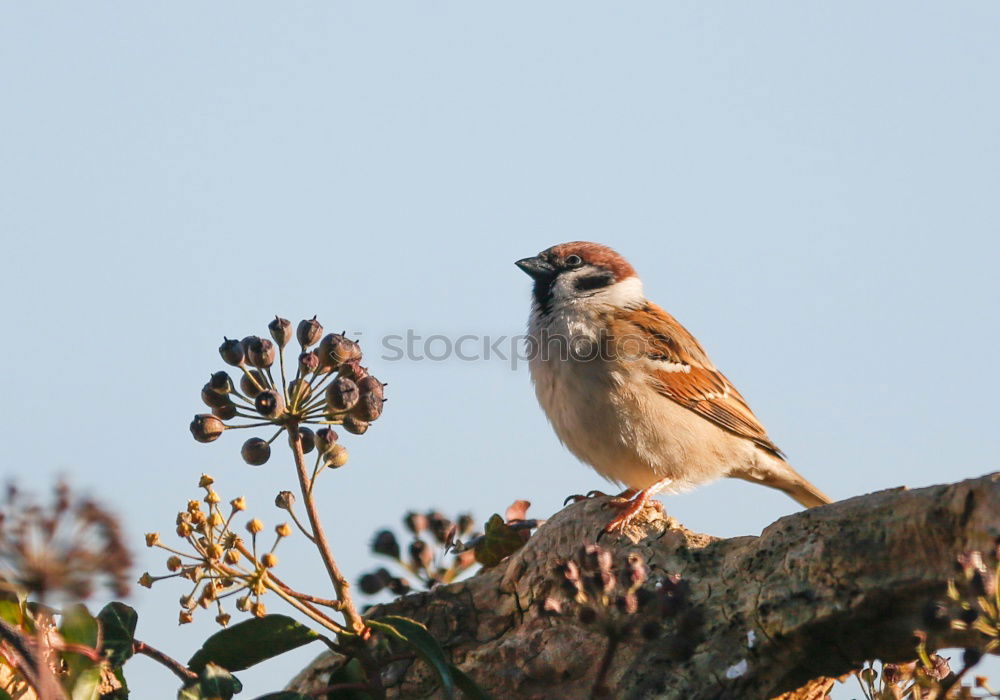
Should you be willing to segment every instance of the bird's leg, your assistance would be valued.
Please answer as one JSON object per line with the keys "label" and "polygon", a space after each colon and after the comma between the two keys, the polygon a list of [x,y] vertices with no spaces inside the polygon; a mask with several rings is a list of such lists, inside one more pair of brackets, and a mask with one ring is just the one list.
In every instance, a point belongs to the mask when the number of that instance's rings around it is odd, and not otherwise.
{"label": "bird's leg", "polygon": [[[635,495],[629,500],[610,502],[613,506],[622,508],[622,511],[605,526],[604,531],[610,533],[617,531],[624,531],[625,527],[631,522],[642,509],[648,500],[656,493],[672,483],[672,479],[667,478],[655,483],[648,487],[637,492],[633,489],[629,489],[621,495],[626,498],[625,494],[630,492]],[[656,501],[656,505],[662,509],[662,505]]]}
{"label": "bird's leg", "polygon": [[[564,506],[574,501],[574,503],[596,497],[607,497],[607,494],[599,490],[591,490],[584,494],[575,494],[567,497],[564,501]],[[629,488],[612,497],[615,499],[630,499],[638,492],[634,489]]]}

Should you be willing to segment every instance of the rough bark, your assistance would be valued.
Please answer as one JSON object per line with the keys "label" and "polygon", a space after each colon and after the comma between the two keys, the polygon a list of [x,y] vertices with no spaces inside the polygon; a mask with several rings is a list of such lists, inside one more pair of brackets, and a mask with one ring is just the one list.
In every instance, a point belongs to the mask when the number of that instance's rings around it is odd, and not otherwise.
{"label": "rough bark", "polygon": [[[788,697],[816,697],[825,677],[836,677],[858,668],[866,660],[903,661],[915,658],[914,630],[927,628],[923,618],[929,603],[942,595],[959,552],[990,547],[1000,531],[1000,473],[977,479],[914,490],[900,488],[858,497],[781,518],[758,535],[723,539],[691,532],[650,506],[630,533],[600,541],[622,560],[630,551],[644,555],[654,573],[679,574],[689,587],[682,610],[668,620],[657,638],[648,641],[636,634],[623,640],[614,657],[607,678],[615,698],[769,698],[800,689]],[[608,639],[571,616],[546,617],[538,604],[555,590],[554,568],[597,537],[609,517],[606,498],[596,498],[570,505],[554,516],[513,557],[463,582],[404,597],[372,610],[368,615],[399,614],[423,621],[459,667],[495,698],[588,698]],[[383,676],[392,697],[429,697],[437,692],[433,674],[419,661],[402,660],[388,666]],[[288,686],[303,692],[326,684],[329,672],[343,660],[325,653]],[[946,630],[930,634],[928,648],[965,645],[964,633]]]}

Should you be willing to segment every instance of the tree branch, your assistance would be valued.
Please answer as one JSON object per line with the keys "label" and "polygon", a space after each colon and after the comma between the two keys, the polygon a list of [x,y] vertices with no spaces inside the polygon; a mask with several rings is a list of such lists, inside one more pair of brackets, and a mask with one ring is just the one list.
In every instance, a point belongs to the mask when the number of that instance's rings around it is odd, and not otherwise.
{"label": "tree branch", "polygon": [[[800,698],[828,681],[813,681],[858,669],[864,660],[905,661],[916,657],[915,629],[928,629],[923,617],[929,603],[942,596],[960,551],[991,547],[1000,530],[1000,473],[976,479],[915,490],[897,489],[870,494],[781,518],[756,536],[721,539],[691,532],[650,506],[632,530],[617,538],[601,537],[601,544],[622,560],[632,551],[644,556],[654,575],[679,574],[687,587],[682,609],[664,623],[662,634],[649,641],[637,635],[621,639],[604,681],[618,698],[769,698],[801,688]],[[372,609],[367,615],[401,614],[424,622],[459,666],[493,697],[587,697],[594,683],[608,639],[569,616],[553,617],[540,614],[540,602],[555,592],[554,566],[576,554],[581,544],[595,541],[609,518],[605,497],[573,504],[555,515],[518,552],[497,566],[463,582],[438,587]],[[419,697],[434,694],[435,677],[423,663],[399,661],[387,667],[382,678],[392,697]],[[326,654],[299,675],[288,688],[304,692],[323,686],[339,660]],[[928,630],[927,650],[969,644],[975,633]]]}

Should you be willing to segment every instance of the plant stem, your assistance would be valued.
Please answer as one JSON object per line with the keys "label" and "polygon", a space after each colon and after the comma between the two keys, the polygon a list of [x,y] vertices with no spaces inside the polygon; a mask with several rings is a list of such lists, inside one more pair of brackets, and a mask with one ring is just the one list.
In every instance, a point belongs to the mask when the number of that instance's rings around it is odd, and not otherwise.
{"label": "plant stem", "polygon": [[158,649],[154,648],[139,640],[133,639],[133,652],[147,656],[161,664],[170,670],[185,683],[195,680],[198,676],[179,662]]}
{"label": "plant stem", "polygon": [[311,491],[311,482],[306,469],[305,459],[297,424],[290,424],[288,432],[290,446],[293,453],[301,493],[310,524],[315,544],[326,568],[337,597],[344,607],[343,612],[349,628],[356,634],[361,635],[365,630],[365,625],[354,604],[349,590],[350,584],[340,570],[333,556],[324,532]]}

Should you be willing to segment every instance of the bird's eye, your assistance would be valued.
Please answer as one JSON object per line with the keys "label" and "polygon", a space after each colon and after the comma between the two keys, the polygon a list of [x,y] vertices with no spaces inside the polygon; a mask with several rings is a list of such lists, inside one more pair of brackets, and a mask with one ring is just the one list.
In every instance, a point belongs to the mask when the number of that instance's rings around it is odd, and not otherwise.
{"label": "bird's eye", "polygon": [[581,266],[583,263],[583,259],[579,256],[574,254],[566,257],[564,263],[567,267],[574,268]]}

